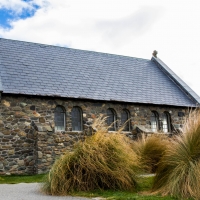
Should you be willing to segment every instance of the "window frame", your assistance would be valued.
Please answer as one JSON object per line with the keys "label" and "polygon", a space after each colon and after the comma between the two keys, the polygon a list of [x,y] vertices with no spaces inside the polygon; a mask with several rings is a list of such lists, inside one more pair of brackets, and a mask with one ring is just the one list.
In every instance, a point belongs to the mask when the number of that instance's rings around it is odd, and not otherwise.
{"label": "window frame", "polygon": [[[165,111],[164,111],[162,115],[162,131],[165,133],[170,133],[171,131],[171,116],[169,112]],[[166,124],[165,125],[164,123],[164,116],[166,116]],[[167,130],[168,131],[164,131],[165,128],[166,130],[166,128],[163,127],[166,125],[167,126]]]}
{"label": "window frame", "polygon": [[[156,132],[160,130],[159,121],[159,115],[157,111],[151,111],[151,117],[150,116],[151,128],[152,132]],[[155,119],[154,122],[156,123],[153,125],[156,125],[156,128],[152,128],[153,124],[152,126],[152,117],[156,118]],[[152,115],[153,113],[154,115],[153,117]]]}
{"label": "window frame", "polygon": [[[71,111],[71,117],[72,131],[76,132],[80,132],[83,131],[83,113],[82,109],[78,106],[74,106]],[[79,120],[80,125],[76,126],[79,127],[77,131],[74,127],[77,127],[75,126],[74,126],[74,122],[75,118],[73,118],[73,110],[76,109],[79,111],[79,118],[80,122]]]}
{"label": "window frame", "polygon": [[[107,125],[110,126],[112,125],[113,126],[109,128],[108,131],[116,131],[117,129],[117,124],[116,123],[117,119],[117,115],[114,109],[112,108],[108,108],[106,112],[107,118],[106,122],[107,120]],[[112,117],[113,119],[111,123],[109,121],[109,113],[108,115],[109,110],[111,114],[112,112]]]}
{"label": "window frame", "polygon": [[[131,130],[130,117],[130,113],[128,109],[123,109],[121,113],[121,121],[122,127],[126,122],[126,124],[123,130],[124,131],[130,132]],[[126,113],[127,118],[126,121],[123,122],[122,119],[124,118],[122,117],[123,113]],[[126,130],[127,127],[128,130]]]}
{"label": "window frame", "polygon": [[[64,107],[59,105],[57,105],[54,110],[54,116],[55,130],[56,132],[61,131],[65,131],[66,127],[66,111]],[[57,128],[60,127],[55,124],[59,121],[56,120],[56,114],[58,114],[58,113],[62,114],[63,112],[63,127],[62,125],[63,128],[61,129]],[[60,109],[58,108],[62,109],[62,112],[55,111],[57,110],[55,109]]]}

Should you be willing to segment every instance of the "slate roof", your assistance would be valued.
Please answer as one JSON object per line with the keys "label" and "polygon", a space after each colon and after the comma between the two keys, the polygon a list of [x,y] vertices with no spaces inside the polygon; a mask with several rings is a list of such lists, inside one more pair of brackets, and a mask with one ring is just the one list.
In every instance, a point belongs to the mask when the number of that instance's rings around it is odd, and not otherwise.
{"label": "slate roof", "polygon": [[194,106],[198,103],[198,99],[193,94],[189,93],[170,76],[170,72],[164,71],[165,67],[155,58],[151,60],[137,58],[89,51],[61,47],[34,43],[11,40],[0,38],[0,68],[1,76],[0,89],[4,93],[49,96],[56,96],[74,98],[111,101],[155,104],[164,105],[185,106],[189,107]]}

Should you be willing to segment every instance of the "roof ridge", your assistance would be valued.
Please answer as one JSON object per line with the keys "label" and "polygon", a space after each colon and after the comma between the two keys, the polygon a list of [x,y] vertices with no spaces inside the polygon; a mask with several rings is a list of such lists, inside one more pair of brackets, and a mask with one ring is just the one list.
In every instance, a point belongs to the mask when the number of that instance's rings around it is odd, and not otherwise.
{"label": "roof ridge", "polygon": [[16,40],[12,39],[2,38],[0,36],[0,40],[6,40],[20,42],[25,43],[29,43],[41,46],[41,45],[45,45],[50,47],[54,47],[68,49],[79,51],[83,51],[87,52],[96,53],[108,55],[117,56],[129,58],[131,58],[143,60],[150,61],[150,59],[142,58],[135,57],[123,55],[116,54],[103,52],[95,51],[90,50],[78,49],[67,47],[59,46],[55,45],[45,44],[34,42],[29,42],[20,40]]}
{"label": "roof ridge", "polygon": [[158,64],[157,66],[163,71],[163,72],[167,74],[169,78],[173,80],[180,88],[184,93],[195,101],[197,105],[200,105],[200,98],[186,83],[177,75],[160,59],[153,56],[152,55],[152,59],[150,59]]}

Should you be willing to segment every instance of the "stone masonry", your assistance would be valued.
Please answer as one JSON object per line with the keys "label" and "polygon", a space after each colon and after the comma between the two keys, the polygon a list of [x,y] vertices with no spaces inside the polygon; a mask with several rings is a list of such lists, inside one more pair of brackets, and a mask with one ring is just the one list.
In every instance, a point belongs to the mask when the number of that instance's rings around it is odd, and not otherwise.
{"label": "stone masonry", "polygon": [[[150,129],[150,122],[151,111],[157,111],[161,115],[164,111],[168,111],[171,116],[172,126],[175,128],[180,128],[184,121],[184,117],[177,116],[180,111],[187,117],[188,112],[188,108],[167,106],[160,106],[128,103],[110,102],[71,99],[55,97],[40,97],[24,95],[9,95],[3,94],[1,98],[0,109],[0,174],[29,174],[46,173],[50,168],[57,157],[67,150],[71,150],[74,143],[89,134],[88,128],[99,114],[106,114],[106,110],[109,108],[115,109],[117,116],[117,129],[122,126],[120,120],[122,109],[126,108],[130,112],[131,122],[131,132],[125,132],[130,138],[134,138],[135,131],[134,130],[136,126],[141,126],[147,129]],[[54,110],[57,105],[63,106],[66,111],[66,130],[61,132],[54,132]],[[71,111],[74,106],[78,106],[82,109],[83,115],[83,132],[72,132]]]}

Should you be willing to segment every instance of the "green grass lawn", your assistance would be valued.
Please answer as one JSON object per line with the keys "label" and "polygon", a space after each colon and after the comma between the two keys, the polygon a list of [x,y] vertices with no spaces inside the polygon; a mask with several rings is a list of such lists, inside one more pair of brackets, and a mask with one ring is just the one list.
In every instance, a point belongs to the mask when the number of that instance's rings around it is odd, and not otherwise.
{"label": "green grass lawn", "polygon": [[46,175],[35,175],[31,176],[30,174],[30,176],[26,175],[12,175],[8,176],[0,176],[0,184],[9,184],[24,183],[28,183],[43,182],[44,176]]}
{"label": "green grass lawn", "polygon": [[163,197],[155,195],[151,195],[151,187],[153,182],[153,178],[155,177],[143,177],[145,178],[140,178],[139,183],[139,185],[137,189],[137,192],[119,191],[102,191],[84,192],[78,192],[71,194],[76,196],[93,197],[102,197],[107,199],[108,200],[162,200],[174,200],[177,198],[167,197]]}
{"label": "green grass lawn", "polygon": [[[161,200],[159,199],[166,200],[175,200],[175,198],[169,197],[164,197],[152,195],[150,193],[151,186],[153,181],[153,177],[146,177],[141,179],[139,182],[139,188],[138,186],[137,192],[133,192],[113,191],[102,191],[82,192],[75,192],[69,195],[75,196],[79,196],[90,197],[90,198],[95,197],[102,197],[107,199],[108,200]],[[9,176],[0,176],[0,184],[7,184],[26,183],[33,183],[37,182],[39,183],[43,182],[45,175],[24,176],[16,176],[13,175]]]}

